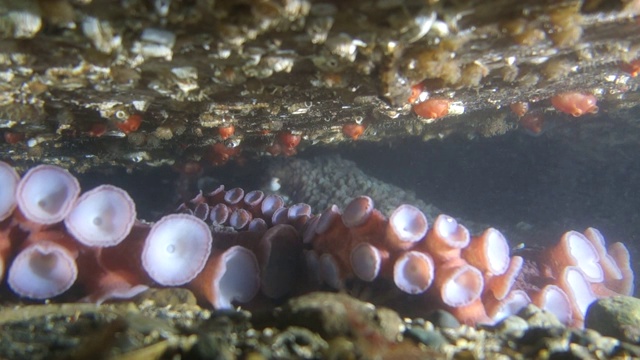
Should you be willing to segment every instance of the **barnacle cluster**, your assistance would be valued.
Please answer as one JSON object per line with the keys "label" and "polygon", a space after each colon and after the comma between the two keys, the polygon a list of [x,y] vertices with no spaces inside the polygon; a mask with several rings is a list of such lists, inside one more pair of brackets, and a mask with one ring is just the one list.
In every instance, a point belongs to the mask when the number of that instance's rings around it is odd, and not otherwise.
{"label": "barnacle cluster", "polygon": [[[507,110],[510,104],[527,101],[532,112],[552,112],[551,96],[572,91],[593,95],[609,109],[634,107],[639,98],[635,95],[639,43],[636,1],[607,2],[566,0],[546,3],[508,0],[489,2],[436,0],[430,1],[321,2],[308,0],[210,1],[130,0],[118,4],[103,0],[9,1],[0,4],[0,126],[8,143],[4,147],[22,146],[28,151],[11,153],[13,161],[22,161],[46,154],[51,162],[73,164],[81,170],[103,162],[97,154],[110,151],[112,163],[132,165],[141,162],[153,165],[178,161],[201,161],[213,146],[231,147],[247,154],[268,154],[282,131],[301,135],[300,147],[361,139],[377,140],[410,134],[429,139],[459,133],[468,136],[492,136],[516,128],[519,120]],[[446,111],[423,111],[432,99],[449,102]],[[488,127],[480,123],[487,117],[478,111],[504,113]],[[220,128],[234,127],[233,135],[220,135]],[[80,154],[74,144],[82,143]]]}

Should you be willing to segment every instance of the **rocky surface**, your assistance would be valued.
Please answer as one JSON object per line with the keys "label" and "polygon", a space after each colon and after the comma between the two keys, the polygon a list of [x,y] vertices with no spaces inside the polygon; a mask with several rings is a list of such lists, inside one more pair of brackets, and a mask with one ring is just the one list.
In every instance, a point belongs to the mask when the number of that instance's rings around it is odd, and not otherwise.
{"label": "rocky surface", "polygon": [[187,291],[180,289],[149,290],[133,302],[97,306],[89,304],[4,305],[0,310],[0,329],[3,334],[0,344],[0,356],[4,358],[25,359],[63,358],[68,359],[100,358],[111,359],[160,359],[178,357],[190,359],[382,359],[403,358],[464,359],[593,358],[602,359],[640,356],[639,342],[629,342],[605,336],[592,329],[581,330],[564,328],[552,316],[532,306],[496,325],[473,328],[451,323],[441,313],[430,320],[401,318],[393,310],[378,308],[344,294],[314,293],[292,299],[282,306],[263,314],[244,311],[214,311],[199,307]]}
{"label": "rocky surface", "polygon": [[[249,159],[281,154],[283,144],[290,154],[319,145],[369,141],[401,147],[407,135],[413,140],[462,139],[467,143],[451,142],[425,147],[410,144],[403,150],[413,156],[393,154],[388,158],[410,159],[413,168],[424,161],[446,163],[446,168],[424,167],[445,180],[455,169],[457,177],[482,185],[478,188],[449,180],[424,184],[409,176],[405,179],[437,193],[417,194],[429,203],[440,194],[452,194],[487,218],[468,216],[482,223],[520,225],[542,241],[554,241],[562,228],[605,224],[612,239],[633,242],[638,210],[632,195],[637,183],[638,83],[629,64],[639,57],[638,1],[444,1],[313,2],[302,0],[257,1],[161,0],[124,0],[117,3],[98,0],[0,0],[0,125],[2,158],[23,169],[40,162],[60,164],[77,172],[121,166],[131,169],[170,164],[185,177],[200,173],[201,168],[237,159],[233,181],[256,174],[238,170]],[[532,308],[495,326],[480,328],[461,327],[446,312],[403,319],[398,330],[399,315],[341,295],[319,294],[293,300],[276,310],[217,312],[199,306],[189,291],[173,289],[148,292],[133,302],[100,306],[84,304],[21,304],[8,295],[0,311],[0,358],[165,358],[179,355],[185,358],[440,358],[587,358],[640,357],[633,319],[617,314],[600,315],[611,328],[584,331],[563,328],[549,315]],[[508,107],[515,102],[528,102],[532,114],[545,117],[545,125],[537,143],[514,136],[507,142],[491,143],[492,152],[472,140],[525,130],[524,124]],[[598,98],[599,113],[576,118],[553,110],[549,97],[570,89],[592,94]],[[417,116],[408,101],[418,87],[426,97],[451,99],[450,115],[434,121]],[[475,194],[504,194],[506,184],[484,174],[502,169],[473,167],[486,162],[510,168],[511,202]],[[166,212],[153,193],[143,203],[154,216]],[[155,183],[174,195],[173,177]],[[314,314],[313,323],[296,321],[299,311]],[[345,318],[331,318],[327,309],[344,309]],[[108,169],[121,182],[127,175],[120,170]],[[388,174],[394,165],[379,166],[380,157],[375,156],[376,165]],[[300,146],[282,140],[287,135],[298,137]],[[567,218],[578,211],[586,217],[581,221]],[[538,230],[554,224],[551,236]],[[102,172],[97,172],[95,183],[103,183]],[[514,181],[514,173],[531,181]],[[468,146],[478,157],[464,155]],[[353,135],[359,125],[364,134]]]}
{"label": "rocky surface", "polygon": [[[56,163],[82,171],[102,165],[218,164],[234,158],[281,152],[274,148],[287,133],[302,138],[301,148],[320,143],[334,144],[358,137],[353,130],[363,131],[362,139],[377,141],[411,135],[426,139],[443,138],[455,133],[470,137],[499,135],[519,127],[508,105],[528,101],[531,112],[554,118],[549,97],[563,91],[579,91],[596,95],[600,111],[621,119],[628,129],[636,129],[627,111],[638,106],[637,81],[630,76],[637,71],[631,64],[638,56],[640,38],[636,16],[640,7],[636,1],[442,1],[311,2],[307,0],[227,1],[122,0],[117,7],[107,0],[5,0],[0,7],[0,123],[6,142],[0,148],[6,157],[21,165],[34,160]],[[417,117],[408,101],[421,91],[419,98],[442,98],[450,101],[449,116],[436,121]],[[230,137],[219,132],[233,125],[236,133]],[[590,134],[603,130],[599,125]]]}
{"label": "rocky surface", "polygon": [[640,301],[638,298],[618,296],[599,300],[590,305],[585,321],[585,326],[598,331],[604,335],[609,336],[616,337],[632,343],[640,344]]}

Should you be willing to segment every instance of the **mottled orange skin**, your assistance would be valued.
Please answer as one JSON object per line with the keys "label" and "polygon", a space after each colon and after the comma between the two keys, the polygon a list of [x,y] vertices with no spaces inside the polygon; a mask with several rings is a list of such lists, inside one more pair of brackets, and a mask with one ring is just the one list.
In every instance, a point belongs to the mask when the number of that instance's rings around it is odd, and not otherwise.
{"label": "mottled orange skin", "polygon": [[596,105],[597,101],[596,97],[590,94],[586,94],[578,92],[567,92],[556,95],[551,98],[551,102],[556,110],[569,114],[575,117],[578,117],[588,113],[595,113],[599,110]]}
{"label": "mottled orange skin", "polygon": [[442,99],[432,98],[420,103],[414,105],[413,108],[414,111],[418,116],[429,119],[435,119],[443,117],[447,115],[449,111],[449,106],[451,101],[447,99]]}
{"label": "mottled orange skin", "polygon": [[218,128],[218,131],[220,136],[222,140],[225,140],[232,136],[235,132],[235,128],[234,125],[226,125],[228,126],[223,126]]}
{"label": "mottled orange skin", "polygon": [[513,113],[520,117],[524,116],[528,111],[530,105],[526,102],[517,102],[511,104],[510,107]]}
{"label": "mottled orange skin", "polygon": [[140,126],[142,121],[142,117],[138,114],[134,114],[130,116],[123,122],[118,122],[116,125],[120,130],[127,134],[134,132],[138,130]]}
{"label": "mottled orange skin", "polygon": [[354,140],[357,140],[363,133],[366,127],[360,124],[344,124],[342,130],[344,135]]}

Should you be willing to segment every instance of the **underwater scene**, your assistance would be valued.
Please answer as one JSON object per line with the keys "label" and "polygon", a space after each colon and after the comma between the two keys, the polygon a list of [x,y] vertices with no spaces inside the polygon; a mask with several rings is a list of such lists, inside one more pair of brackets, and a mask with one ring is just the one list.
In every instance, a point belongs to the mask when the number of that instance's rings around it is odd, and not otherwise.
{"label": "underwater scene", "polygon": [[640,1],[414,0],[336,1],[284,0],[0,0],[0,225],[0,359],[640,359],[640,301],[637,297],[640,243]]}

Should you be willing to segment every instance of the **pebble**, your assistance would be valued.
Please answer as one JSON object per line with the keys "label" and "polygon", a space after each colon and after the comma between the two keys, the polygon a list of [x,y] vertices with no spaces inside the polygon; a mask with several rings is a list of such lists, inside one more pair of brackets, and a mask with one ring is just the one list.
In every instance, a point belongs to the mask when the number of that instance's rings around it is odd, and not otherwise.
{"label": "pebble", "polygon": [[136,303],[140,304],[149,300],[153,301],[154,305],[160,307],[180,305],[186,305],[195,306],[197,302],[193,293],[187,289],[181,288],[158,288],[156,289],[150,289],[142,293],[135,298]]}
{"label": "pebble", "polygon": [[187,354],[187,358],[200,359],[210,359],[229,360],[234,359],[233,354],[224,343],[213,334],[209,333],[210,334],[201,334],[196,342]]}
{"label": "pebble", "polygon": [[[34,305],[6,308],[0,314],[7,313],[0,322],[0,329],[4,334],[0,342],[0,358],[42,358],[38,353],[66,357],[76,354],[156,354],[145,358],[155,359],[176,357],[232,359],[239,358],[256,360],[273,358],[356,359],[382,358],[413,359],[423,358],[436,359],[585,359],[640,358],[640,345],[601,334],[594,329],[579,329],[560,326],[544,312],[533,306],[492,326],[469,327],[447,320],[451,314],[444,312],[433,313],[430,321],[407,318],[403,320],[392,310],[375,306],[344,294],[318,292],[291,299],[270,316],[260,320],[258,311],[215,311],[190,305],[182,306],[146,298],[138,304],[131,302],[97,307],[74,304],[75,309],[52,305]],[[78,353],[77,344],[98,344],[98,339],[112,339],[99,346],[83,346]],[[15,344],[26,339],[33,346],[29,349]]]}
{"label": "pebble", "polygon": [[428,330],[418,327],[412,327],[405,330],[404,336],[425,345],[429,347],[437,350],[441,349],[445,345],[450,343],[447,340],[439,331],[435,330]]}
{"label": "pebble", "polygon": [[524,335],[525,331],[530,327],[527,321],[517,316],[510,316],[505,319],[496,325],[496,330],[502,334],[512,338],[518,338]]}
{"label": "pebble", "polygon": [[459,321],[450,313],[444,310],[437,310],[428,315],[425,319],[431,322],[437,327],[444,328],[457,328],[461,325]]}
{"label": "pebble", "polygon": [[306,359],[311,358],[316,354],[326,351],[328,345],[326,341],[317,334],[305,328],[292,326],[287,328],[282,332],[274,336],[271,348],[276,349],[272,354],[272,357],[281,358],[301,358]]}
{"label": "pebble", "polygon": [[518,316],[526,320],[529,326],[532,327],[548,329],[557,328],[564,328],[564,325],[558,320],[556,316],[551,313],[538,308],[535,305],[529,304],[518,313]]}

